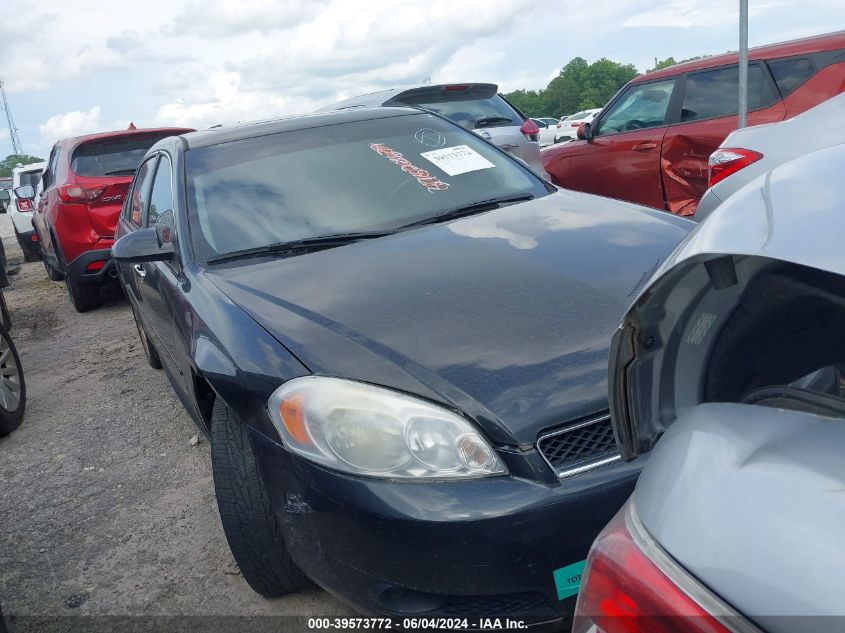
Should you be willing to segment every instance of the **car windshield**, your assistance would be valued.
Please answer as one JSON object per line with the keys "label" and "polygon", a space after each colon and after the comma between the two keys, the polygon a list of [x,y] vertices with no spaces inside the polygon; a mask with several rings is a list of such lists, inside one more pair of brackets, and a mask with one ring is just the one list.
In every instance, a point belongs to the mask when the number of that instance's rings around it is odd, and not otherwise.
{"label": "car windshield", "polygon": [[549,193],[543,182],[531,172],[475,135],[434,116],[422,113],[331,125],[248,138],[187,151],[189,223],[196,257],[202,261],[251,249],[331,235],[392,230],[479,202],[521,195],[538,197]]}
{"label": "car windshield", "polygon": [[77,175],[87,177],[94,177],[132,175],[138,167],[147,151],[159,140],[168,136],[172,136],[175,132],[170,131],[157,134],[135,134],[125,137],[110,137],[106,139],[87,142],[81,145],[74,151],[71,166],[72,171]]}

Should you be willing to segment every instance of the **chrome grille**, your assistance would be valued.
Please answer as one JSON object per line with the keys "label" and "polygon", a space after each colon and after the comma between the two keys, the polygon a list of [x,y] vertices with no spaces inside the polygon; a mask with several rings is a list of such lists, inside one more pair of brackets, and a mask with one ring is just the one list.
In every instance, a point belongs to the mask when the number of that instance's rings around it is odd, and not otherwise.
{"label": "chrome grille", "polygon": [[545,460],[560,477],[572,476],[618,460],[619,456],[609,414],[602,415],[585,421],[577,422],[545,434],[538,439],[537,448]]}

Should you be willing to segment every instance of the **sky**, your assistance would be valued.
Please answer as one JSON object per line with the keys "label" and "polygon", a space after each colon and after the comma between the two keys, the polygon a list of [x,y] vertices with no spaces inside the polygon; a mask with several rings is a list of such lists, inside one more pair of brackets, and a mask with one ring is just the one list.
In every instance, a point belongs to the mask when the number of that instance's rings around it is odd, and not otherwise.
{"label": "sky", "polygon": [[[573,56],[591,61],[604,57],[645,70],[658,58],[685,58],[737,49],[738,0],[391,0],[146,0],[139,2],[88,0],[3,0],[5,18],[0,23],[0,75],[25,153],[44,157],[57,139],[91,132],[125,128],[131,120],[138,127],[177,125],[198,128],[307,112],[343,98],[381,89],[420,82],[481,81],[497,83],[502,91],[543,88]],[[750,0],[750,46],[845,29],[845,0]],[[5,112],[0,112],[0,158],[12,152]]]}

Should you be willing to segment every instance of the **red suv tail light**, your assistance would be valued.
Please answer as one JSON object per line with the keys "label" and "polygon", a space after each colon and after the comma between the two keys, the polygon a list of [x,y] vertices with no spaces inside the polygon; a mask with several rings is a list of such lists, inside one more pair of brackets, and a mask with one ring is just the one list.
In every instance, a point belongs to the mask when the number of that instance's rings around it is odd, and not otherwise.
{"label": "red suv tail light", "polygon": [[30,199],[16,198],[16,205],[19,212],[28,212],[32,211],[32,202]]}
{"label": "red suv tail light", "polygon": [[86,187],[78,185],[63,185],[57,188],[58,197],[64,202],[89,202],[98,198],[106,188],[102,186],[98,187]]}
{"label": "red suv tail light", "polygon": [[531,141],[537,141],[539,137],[540,130],[536,123],[530,119],[527,119],[523,124],[520,129],[520,130],[527,139]]}
{"label": "red suv tail light", "polygon": [[710,155],[708,162],[709,177],[708,178],[708,187],[711,187],[717,183],[747,166],[763,158],[763,154],[752,150],[733,148],[719,148]]}
{"label": "red suv tail light", "polygon": [[576,608],[572,633],[631,633],[644,630],[653,633],[730,633],[712,612],[737,618],[737,614],[696,581],[655,544],[640,523],[630,501],[604,529],[592,546],[585,568]]}

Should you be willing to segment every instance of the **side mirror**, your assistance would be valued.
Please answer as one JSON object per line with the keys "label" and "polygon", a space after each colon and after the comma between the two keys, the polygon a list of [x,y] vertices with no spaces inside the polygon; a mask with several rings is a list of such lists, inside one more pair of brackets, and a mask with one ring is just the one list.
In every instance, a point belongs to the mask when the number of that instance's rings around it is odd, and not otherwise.
{"label": "side mirror", "polygon": [[137,263],[172,260],[175,256],[175,249],[171,242],[161,243],[159,233],[156,228],[145,228],[128,233],[115,242],[111,250],[112,258],[119,262],[132,263]]}
{"label": "side mirror", "polygon": [[590,140],[593,138],[592,131],[590,123],[583,123],[579,125],[576,133],[578,140]]}
{"label": "side mirror", "polygon": [[35,196],[35,188],[31,185],[24,185],[16,188],[14,190],[15,195],[17,198],[24,199],[34,200]]}

